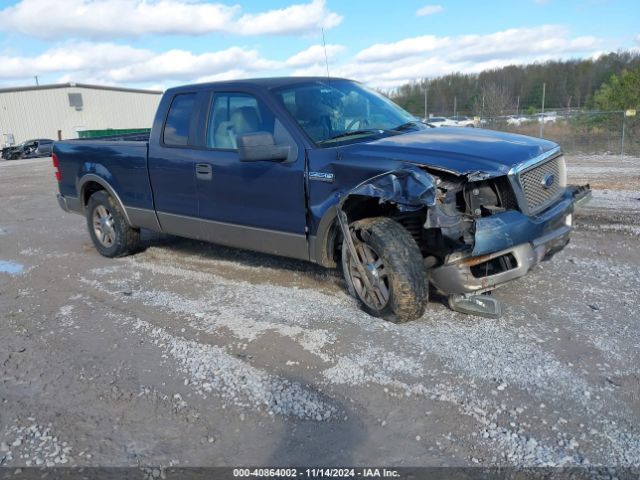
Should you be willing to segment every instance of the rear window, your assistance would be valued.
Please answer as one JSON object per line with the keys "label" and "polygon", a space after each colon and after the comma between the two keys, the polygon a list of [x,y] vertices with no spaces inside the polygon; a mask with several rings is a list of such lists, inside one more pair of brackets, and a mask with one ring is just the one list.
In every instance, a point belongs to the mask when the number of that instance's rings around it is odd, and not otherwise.
{"label": "rear window", "polygon": [[163,133],[163,142],[168,145],[188,145],[189,137],[189,128],[196,97],[194,93],[176,95],[173,100],[168,114]]}

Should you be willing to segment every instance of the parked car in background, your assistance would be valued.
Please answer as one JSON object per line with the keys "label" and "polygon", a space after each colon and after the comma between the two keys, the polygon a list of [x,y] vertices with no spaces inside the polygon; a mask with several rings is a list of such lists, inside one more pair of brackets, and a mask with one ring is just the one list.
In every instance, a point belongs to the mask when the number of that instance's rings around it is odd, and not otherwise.
{"label": "parked car in background", "polygon": [[538,123],[554,123],[557,119],[557,112],[549,112],[547,113],[539,113],[533,116],[533,118],[537,120]]}
{"label": "parked car in background", "polygon": [[2,150],[2,159],[10,160],[25,158],[47,157],[51,155],[54,141],[50,139],[33,139],[14,146],[6,147]]}
{"label": "parked car in background", "polygon": [[474,119],[466,116],[458,116],[456,117],[452,117],[450,120],[454,121],[456,124],[456,126],[463,127],[470,127],[472,128],[476,126],[475,123]]}
{"label": "parked car in background", "polygon": [[524,123],[526,123],[533,120],[531,118],[524,116],[517,116],[513,115],[515,116],[509,116],[507,119],[507,124],[510,125],[518,126]]}
{"label": "parked car in background", "polygon": [[439,127],[476,127],[474,119],[465,116],[448,117],[432,117],[427,119],[426,123],[432,126]]}
{"label": "parked car in background", "polygon": [[458,126],[456,122],[452,120],[445,117],[431,117],[426,120],[426,123],[435,127],[453,127]]}
{"label": "parked car in background", "polygon": [[17,146],[15,145],[11,145],[3,147],[0,153],[0,158],[4,159],[8,159],[12,156],[12,152],[15,151],[15,150]]}

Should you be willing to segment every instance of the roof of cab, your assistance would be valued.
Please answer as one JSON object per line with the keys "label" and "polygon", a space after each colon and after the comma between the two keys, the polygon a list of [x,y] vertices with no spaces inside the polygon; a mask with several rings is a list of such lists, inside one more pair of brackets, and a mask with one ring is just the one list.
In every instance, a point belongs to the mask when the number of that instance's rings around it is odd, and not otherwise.
{"label": "roof of cab", "polygon": [[328,77],[314,76],[312,77],[279,77],[261,78],[245,79],[222,81],[185,85],[174,87],[167,90],[166,93],[173,93],[188,90],[192,91],[220,87],[260,87],[269,89],[298,84],[320,81],[326,82],[336,80],[343,81],[348,79],[333,77]]}

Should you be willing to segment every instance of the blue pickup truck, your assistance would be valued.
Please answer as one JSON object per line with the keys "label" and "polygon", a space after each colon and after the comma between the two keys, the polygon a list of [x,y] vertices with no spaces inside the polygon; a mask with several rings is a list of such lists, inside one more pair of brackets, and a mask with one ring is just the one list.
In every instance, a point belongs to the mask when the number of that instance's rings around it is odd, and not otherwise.
{"label": "blue pickup truck", "polygon": [[526,274],[534,265],[552,256],[569,242],[574,205],[589,195],[588,187],[567,187],[565,162],[559,146],[550,141],[480,129],[431,128],[383,96],[350,79],[310,77],[243,80],[183,86],[167,90],[160,103],[150,134],[95,140],[56,141],[52,158],[59,185],[58,203],[66,211],[85,215],[91,239],[100,254],[111,258],[136,252],[141,228],[313,262],[329,268],[341,267],[348,289],[368,313],[398,323],[423,316],[430,287],[448,297],[452,307]]}

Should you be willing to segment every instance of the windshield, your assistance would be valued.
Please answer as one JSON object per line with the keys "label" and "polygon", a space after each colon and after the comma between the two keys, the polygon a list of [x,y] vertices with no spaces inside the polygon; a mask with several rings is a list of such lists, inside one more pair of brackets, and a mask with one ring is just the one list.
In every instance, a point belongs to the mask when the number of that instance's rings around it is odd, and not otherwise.
{"label": "windshield", "polygon": [[274,89],[274,93],[297,122],[316,144],[331,145],[341,141],[362,139],[377,135],[396,134],[408,128],[420,129],[428,127],[415,117],[385,97],[353,81],[326,79]]}

